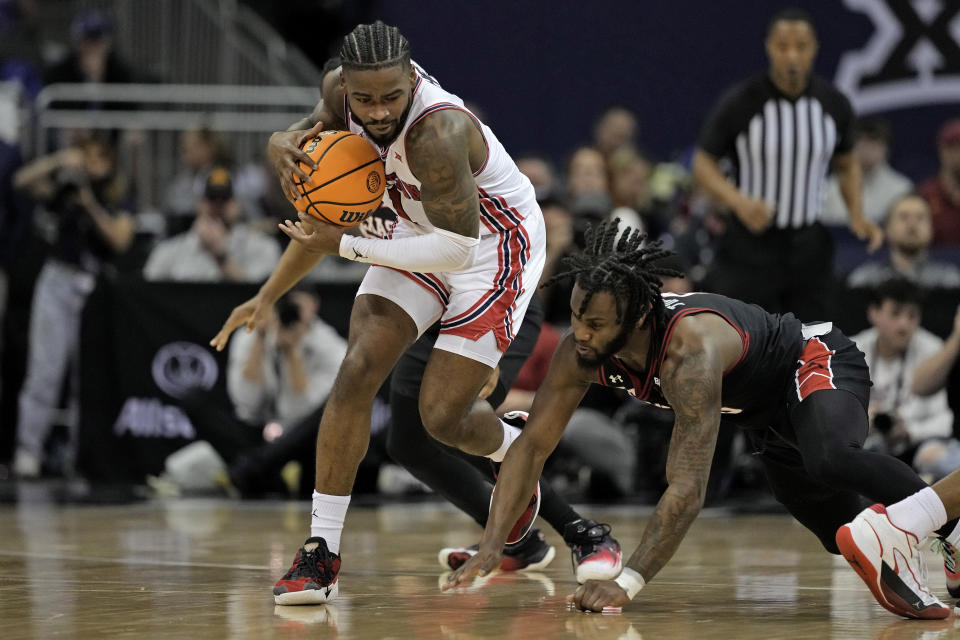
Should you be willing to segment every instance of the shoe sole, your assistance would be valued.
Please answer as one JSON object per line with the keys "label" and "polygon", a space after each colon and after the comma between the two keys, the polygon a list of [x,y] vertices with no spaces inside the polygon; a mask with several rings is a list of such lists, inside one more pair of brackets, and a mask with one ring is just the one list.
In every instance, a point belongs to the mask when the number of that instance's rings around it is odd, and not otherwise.
{"label": "shoe sole", "polygon": [[595,566],[590,566],[590,562],[577,566],[575,573],[578,583],[582,584],[589,580],[613,580],[619,575],[622,569],[622,557],[618,557],[616,564],[608,568],[606,567],[602,568]]}
{"label": "shoe sole", "polygon": [[338,593],[338,583],[334,583],[330,589],[308,589],[300,591],[289,592],[281,594],[274,594],[275,604],[280,605],[311,605],[324,604],[337,597]]}
{"label": "shoe sole", "polygon": [[[508,560],[505,556],[500,568],[503,571],[516,571],[520,572],[540,569],[544,568],[550,564],[556,555],[555,547],[550,545],[546,554],[541,560],[516,570],[504,568],[503,563]],[[438,555],[438,559],[440,566],[449,571],[456,571],[449,565],[448,558],[454,553],[468,553],[471,557],[477,553],[474,551],[469,551],[461,549],[445,548],[440,551]]]}
{"label": "shoe sole", "polygon": [[[890,584],[902,583],[893,571],[881,560],[881,572],[877,571],[873,563],[854,538],[854,533],[849,525],[843,525],[836,533],[835,540],[843,556],[868,587],[878,603],[890,612],[900,616],[916,619],[945,619],[950,613],[949,609],[931,605],[919,610],[909,604]],[[904,589],[910,590],[904,585]]]}
{"label": "shoe sole", "polygon": [[518,570],[519,572],[534,571],[546,568],[552,561],[557,553],[554,546],[550,545],[546,554],[540,561],[530,564]]}
{"label": "shoe sole", "polygon": [[463,553],[467,554],[471,557],[476,554],[476,551],[459,548],[442,548],[437,556],[440,566],[447,570],[454,571],[461,565],[454,569],[449,563],[449,557],[456,553]]}

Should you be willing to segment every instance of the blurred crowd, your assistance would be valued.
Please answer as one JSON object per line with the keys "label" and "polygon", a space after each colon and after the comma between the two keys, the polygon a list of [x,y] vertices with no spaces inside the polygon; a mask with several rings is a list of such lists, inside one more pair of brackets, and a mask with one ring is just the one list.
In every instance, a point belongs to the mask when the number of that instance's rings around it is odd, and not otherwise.
{"label": "blurred crowd", "polygon": [[[49,141],[46,153],[30,154],[18,140],[0,136],[0,320],[6,323],[0,350],[22,341],[21,366],[6,365],[2,372],[23,379],[4,380],[2,441],[8,442],[12,473],[24,478],[73,473],[76,449],[78,352],[82,310],[96,284],[123,274],[140,274],[147,281],[260,283],[272,272],[286,243],[276,224],[294,214],[264,162],[235,164],[228,139],[217,131],[200,127],[179,133],[179,171],[154,205],[162,214],[162,224],[147,224],[136,208],[125,150],[136,144],[126,132],[71,129]],[[932,176],[906,176],[889,163],[896,133],[883,118],[863,117],[852,123],[853,154],[862,176],[863,215],[884,229],[885,246],[873,256],[848,228],[848,209],[836,179],[827,182],[818,222],[832,246],[833,287],[823,292],[827,317],[803,320],[833,320],[845,289],[874,291],[863,313],[870,328],[854,337],[866,355],[875,384],[870,411],[875,430],[869,445],[906,459],[931,478],[960,466],[960,444],[948,392],[960,379],[952,373],[960,350],[960,312],[950,334],[938,336],[923,328],[924,290],[960,290],[960,118],[944,122],[929,151],[939,159],[939,170]],[[513,157],[534,187],[547,223],[546,281],[565,257],[581,249],[588,225],[615,218],[675,251],[671,266],[687,275],[664,282],[664,292],[709,291],[718,278],[717,247],[732,217],[694,178],[691,160],[697,141],[677,141],[689,151],[675,158],[654,158],[643,149],[642,123],[627,104],[608,107],[563,159],[524,152]],[[344,338],[317,316],[324,281],[360,281],[366,266],[333,258],[323,261],[301,289],[282,301],[272,322],[252,334],[238,333],[231,342],[228,390],[235,408],[230,416],[212,414],[201,398],[186,398],[183,404],[202,439],[212,445],[220,469],[244,495],[284,490],[283,466],[298,456],[309,442],[345,346]],[[661,410],[643,407],[615,390],[594,388],[579,409],[547,471],[556,486],[577,499],[617,499],[661,489],[672,417]],[[49,47],[36,37],[27,1],[0,0],[0,81],[17,82],[29,97],[51,82],[149,82],[147,75],[129,67],[113,48],[110,16],[92,10],[73,19],[69,44]],[[547,318],[536,350],[500,410],[526,409],[546,372],[550,355],[569,323],[570,284],[540,290]],[[723,431],[711,487],[713,500],[757,485],[756,471],[736,433]],[[424,490],[381,454],[379,490],[391,493]],[[184,453],[167,465],[181,486],[191,486],[183,477],[211,452]],[[93,111],[112,108],[109,103],[91,102],[81,107]]]}

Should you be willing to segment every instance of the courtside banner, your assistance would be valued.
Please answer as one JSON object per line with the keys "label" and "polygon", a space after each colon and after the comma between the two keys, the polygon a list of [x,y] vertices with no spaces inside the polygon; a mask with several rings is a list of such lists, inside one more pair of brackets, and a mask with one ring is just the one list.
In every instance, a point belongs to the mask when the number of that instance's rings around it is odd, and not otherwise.
{"label": "courtside banner", "polygon": [[207,284],[150,283],[134,278],[115,281],[102,280],[86,305],[82,326],[80,356],[80,405],[79,472],[91,480],[107,482],[142,482],[147,474],[159,474],[168,455],[195,439],[194,427],[178,402],[189,391],[204,393],[208,401],[229,410],[230,404],[226,391],[227,349],[220,354],[207,345],[233,307],[256,292],[256,287]]}
{"label": "courtside banner", "polygon": [[[79,472],[90,480],[102,482],[143,482],[146,475],[161,473],[166,456],[194,440],[197,434],[181,400],[189,394],[201,394],[203,401],[232,414],[233,408],[226,391],[226,370],[229,347],[219,354],[208,344],[235,306],[255,294],[257,286],[229,284],[152,283],[136,278],[101,281],[86,305],[82,326],[80,354],[80,399]],[[356,284],[319,287],[324,319],[345,333]]]}

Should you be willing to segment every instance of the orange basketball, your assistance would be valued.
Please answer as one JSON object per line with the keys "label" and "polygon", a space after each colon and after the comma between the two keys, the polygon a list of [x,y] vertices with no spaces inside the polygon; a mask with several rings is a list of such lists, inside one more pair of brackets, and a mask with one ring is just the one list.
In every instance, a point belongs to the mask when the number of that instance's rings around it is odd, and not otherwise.
{"label": "orange basketball", "polygon": [[323,131],[316,138],[308,139],[301,147],[319,166],[315,171],[308,166],[300,165],[310,176],[310,180],[305,182],[295,175],[293,181],[301,197],[295,204],[296,208],[321,220],[340,226],[348,227],[358,225],[371,213],[379,207],[385,188],[384,164],[371,144],[358,135],[345,131]]}

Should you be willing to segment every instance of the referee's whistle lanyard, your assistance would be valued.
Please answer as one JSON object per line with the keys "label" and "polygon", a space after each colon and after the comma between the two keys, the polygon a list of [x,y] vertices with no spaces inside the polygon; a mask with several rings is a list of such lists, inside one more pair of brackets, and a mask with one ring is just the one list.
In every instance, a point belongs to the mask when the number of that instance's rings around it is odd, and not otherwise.
{"label": "referee's whistle lanyard", "polygon": [[[905,381],[906,373],[906,359],[908,347],[900,354],[899,361],[899,368],[895,383],[892,402],[885,412],[896,412],[901,404]],[[878,353],[878,346],[879,337],[875,342],[870,364],[868,369],[872,372],[877,371]]]}

